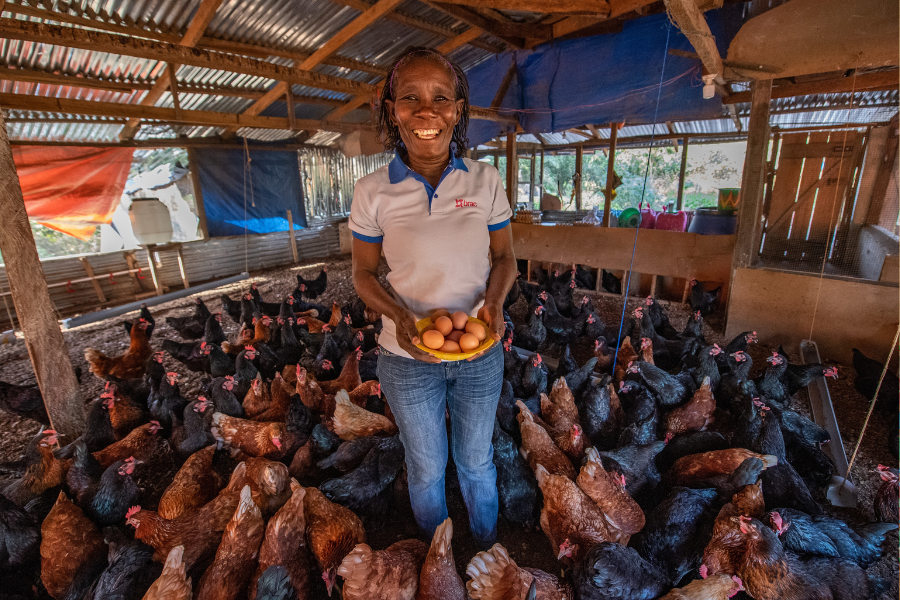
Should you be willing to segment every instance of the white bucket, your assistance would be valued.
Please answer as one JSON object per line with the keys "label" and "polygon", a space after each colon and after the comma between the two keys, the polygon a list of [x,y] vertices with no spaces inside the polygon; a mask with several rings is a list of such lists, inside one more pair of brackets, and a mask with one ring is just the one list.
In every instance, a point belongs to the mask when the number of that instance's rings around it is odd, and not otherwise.
{"label": "white bucket", "polygon": [[164,244],[171,241],[173,233],[171,218],[167,206],[155,198],[135,198],[129,209],[129,216],[135,237],[141,245],[158,244]]}

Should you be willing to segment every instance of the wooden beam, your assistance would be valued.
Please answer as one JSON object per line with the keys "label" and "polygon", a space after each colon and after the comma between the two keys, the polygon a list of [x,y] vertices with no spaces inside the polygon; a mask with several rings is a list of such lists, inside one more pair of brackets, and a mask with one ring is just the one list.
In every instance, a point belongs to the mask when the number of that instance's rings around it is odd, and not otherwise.
{"label": "wooden beam", "polygon": [[[554,39],[563,37],[584,29],[597,25],[607,20],[609,12],[609,6],[607,2],[605,12],[601,11],[594,16],[574,16],[568,17],[557,22],[552,25],[552,36]],[[598,8],[602,8],[603,3],[598,3]]]}
{"label": "wooden beam", "polygon": [[576,147],[575,166],[575,190],[574,188],[575,196],[575,210],[578,211],[582,209],[582,181],[583,159],[583,146],[580,145]]}
{"label": "wooden beam", "polygon": [[[0,106],[11,109],[54,112],[97,116],[120,117],[135,119],[161,120],[181,124],[240,128],[244,127],[289,130],[289,119],[278,117],[249,116],[244,114],[225,113],[208,111],[186,110],[177,111],[171,108],[145,106],[126,104],[0,93]],[[333,131],[350,131],[360,129],[371,129],[370,125],[328,123],[321,121],[302,119],[297,119],[296,126],[301,129],[321,129]]]}
{"label": "wooden beam", "polygon": [[30,226],[20,185],[3,117],[0,110],[0,210],[4,216],[4,225],[0,230],[0,248],[4,261],[11,295],[24,337],[25,343],[52,427],[59,433],[68,436],[69,442],[79,436],[84,427],[84,405],[81,397],[79,384],[74,372],[45,279]]}
{"label": "wooden beam", "polygon": [[448,54],[462,45],[468,44],[480,37],[483,32],[480,28],[472,27],[471,28],[439,45],[436,49],[444,54]]}
{"label": "wooden beam", "polygon": [[495,109],[500,107],[507,93],[513,79],[517,72],[517,65],[515,59],[513,59],[510,66],[500,84],[497,91],[490,104],[490,108]]}
{"label": "wooden beam", "polygon": [[612,192],[614,188],[612,187],[615,176],[614,166],[616,145],[618,136],[619,123],[612,123],[610,127],[609,150],[608,162],[607,179],[605,191],[604,211],[602,219],[602,227],[610,227],[611,215]]}
{"label": "wooden beam", "polygon": [[[394,10],[385,16],[385,18],[419,30],[428,32],[451,40],[461,35],[458,31],[431,21],[423,19],[401,10]],[[373,5],[365,0],[331,0],[342,5],[351,7],[362,12],[369,8]],[[480,40],[473,39],[467,44],[495,53],[503,51],[502,47]]]}
{"label": "wooden beam", "polygon": [[427,4],[464,22],[473,27],[477,27],[517,48],[524,48],[525,40],[531,38],[545,41],[551,39],[553,33],[552,25],[532,24],[522,24],[500,21],[488,18],[467,7],[431,0],[422,0]]}
{"label": "wooden beam", "polygon": [[737,235],[733,262],[733,269],[751,267],[758,253],[757,235],[760,230],[761,210],[766,178],[765,172],[769,147],[769,118],[772,84],[771,80],[757,80],[751,83],[753,95],[748,132],[747,148],[741,183],[741,197],[738,209]]}
{"label": "wooden beam", "polygon": [[309,70],[320,63],[353,37],[398,5],[403,0],[379,0],[327,41],[308,58],[298,65],[300,69]]}
{"label": "wooden beam", "polygon": [[663,0],[670,16],[697,52],[708,73],[716,76],[716,81],[724,84],[724,66],[720,55],[715,43],[715,39],[710,30],[703,13],[698,6],[696,0]]}
{"label": "wooden beam", "polygon": [[506,154],[507,158],[506,171],[506,189],[510,205],[514,213],[517,200],[518,182],[518,172],[516,140],[517,134],[513,131],[507,132],[506,143]]}
{"label": "wooden beam", "polygon": [[594,138],[598,140],[601,140],[602,138],[596,126],[591,124],[587,124],[586,126],[587,128],[591,133]]}
{"label": "wooden beam", "polygon": [[292,90],[290,88],[285,95],[287,108],[288,118],[289,125],[292,132],[297,132],[296,121],[296,115],[294,102],[293,98],[294,98]]}
{"label": "wooden beam", "polygon": [[[900,71],[892,70],[858,75],[853,75],[832,79],[803,83],[779,85],[772,88],[771,98],[775,99],[807,95],[842,93],[868,91],[895,90],[900,82]],[[723,99],[723,104],[733,104],[750,102],[752,98],[752,91],[732,93],[727,99]]]}
{"label": "wooden beam", "polygon": [[[200,38],[223,0],[202,0],[201,4],[192,18],[187,30],[178,44],[188,48],[193,47]],[[167,62],[154,85],[141,101],[142,106],[154,106],[164,92],[166,88],[170,88],[176,108],[180,113],[180,105],[177,98],[177,88],[175,75],[179,64],[172,62]],[[133,119],[119,132],[120,139],[131,139],[140,127],[140,119]],[[169,72],[167,79],[165,70]]]}
{"label": "wooden beam", "polygon": [[166,74],[168,78],[168,86],[176,113],[176,115],[180,115],[181,109],[178,87],[176,76],[178,66],[170,63],[166,67]]}
{"label": "wooden beam", "polygon": [[0,18],[0,38],[16,39],[66,47],[78,48],[121,55],[251,75],[322,89],[354,94],[371,93],[374,89],[373,85],[282,66],[259,60],[239,56],[208,51],[159,42],[154,42],[99,32]]}
{"label": "wooden beam", "polygon": [[[553,14],[562,13],[567,14],[572,13],[590,15],[598,14],[605,17],[609,14],[609,3],[605,0],[491,0],[486,4],[495,10],[516,11]],[[449,4],[455,4],[476,7],[482,7],[486,5],[485,0],[443,0]]]}
{"label": "wooden beam", "polygon": [[[261,58],[267,58],[274,56],[291,59],[300,62],[310,57],[312,53],[238,42],[221,40],[204,36],[196,46],[200,48]],[[338,55],[330,55],[322,63],[352,70],[370,73],[382,76],[386,75],[386,69],[380,66]]]}
{"label": "wooden beam", "polygon": [[686,170],[689,145],[689,138],[684,138],[682,144],[682,153],[679,174],[679,186],[676,207],[679,211],[683,209],[683,195],[684,191]]}
{"label": "wooden beam", "polygon": [[100,90],[121,93],[131,93],[137,90],[150,90],[153,84],[121,81],[111,81],[79,76],[43,72],[31,69],[0,67],[0,80],[9,80],[21,82],[75,87]]}
{"label": "wooden beam", "polygon": [[[674,125],[672,121],[666,121],[665,123],[670,134],[677,135]],[[673,148],[677,151],[678,149],[678,138],[673,136],[672,140]]]}

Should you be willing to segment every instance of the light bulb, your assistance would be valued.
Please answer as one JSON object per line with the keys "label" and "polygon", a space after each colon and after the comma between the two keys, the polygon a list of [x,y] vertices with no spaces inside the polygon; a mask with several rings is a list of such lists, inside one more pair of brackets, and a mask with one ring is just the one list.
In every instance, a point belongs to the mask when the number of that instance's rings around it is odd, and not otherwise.
{"label": "light bulb", "polygon": [[704,83],[702,94],[703,95],[703,99],[707,100],[712,99],[715,95],[716,90],[715,89],[714,80],[717,74],[711,74],[707,75],[703,75],[702,79]]}

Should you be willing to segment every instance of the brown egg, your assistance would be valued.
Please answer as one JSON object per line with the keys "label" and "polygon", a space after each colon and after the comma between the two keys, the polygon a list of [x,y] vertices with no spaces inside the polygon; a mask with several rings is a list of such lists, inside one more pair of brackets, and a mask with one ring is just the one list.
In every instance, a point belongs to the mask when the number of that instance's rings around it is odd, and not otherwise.
{"label": "brown egg", "polygon": [[435,320],[434,325],[435,329],[439,331],[442,335],[447,336],[453,329],[453,323],[449,317],[445,316],[440,316]]}
{"label": "brown egg", "polygon": [[459,344],[460,347],[463,352],[470,352],[476,349],[480,344],[478,338],[474,335],[470,333],[464,333],[460,339]]}
{"label": "brown egg", "polygon": [[451,340],[457,343],[459,342],[459,340],[465,332],[460,330],[452,330],[446,337],[446,339]]}
{"label": "brown egg", "polygon": [[426,331],[436,330],[437,329],[435,325],[435,324],[432,323],[424,328],[421,333],[423,333]]}
{"label": "brown egg", "polygon": [[438,349],[442,347],[444,343],[444,337],[439,331],[433,330],[425,331],[422,335],[422,341],[425,346],[432,349]]}
{"label": "brown egg", "polygon": [[468,322],[468,316],[465,312],[461,311],[456,311],[451,317],[454,329],[464,330],[467,322]]}
{"label": "brown egg", "polygon": [[487,320],[487,310],[485,306],[483,306],[478,310],[477,315],[476,315],[478,319],[486,322]]}
{"label": "brown egg", "polygon": [[447,339],[444,343],[439,350],[442,352],[451,353],[461,353],[461,349],[458,343],[451,340]]}
{"label": "brown egg", "polygon": [[466,332],[475,336],[480,342],[484,340],[486,336],[485,328],[480,323],[474,322],[468,322],[465,328]]}
{"label": "brown egg", "polygon": [[443,316],[450,317],[451,313],[445,309],[436,309],[431,315],[432,322],[435,322],[439,317]]}

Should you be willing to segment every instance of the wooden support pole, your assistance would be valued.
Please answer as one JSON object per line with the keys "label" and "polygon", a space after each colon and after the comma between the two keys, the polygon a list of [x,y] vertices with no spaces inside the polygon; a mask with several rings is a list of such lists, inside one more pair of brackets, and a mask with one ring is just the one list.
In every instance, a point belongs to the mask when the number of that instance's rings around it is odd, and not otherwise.
{"label": "wooden support pole", "polygon": [[758,232],[760,231],[761,211],[765,187],[770,132],[769,127],[770,98],[772,86],[771,80],[757,80],[751,83],[751,89],[753,93],[748,131],[748,138],[742,180],[733,264],[734,269],[748,267],[754,263],[758,252]]}
{"label": "wooden support pole", "polygon": [[533,152],[530,161],[530,173],[529,196],[529,210],[533,210],[534,203],[535,189],[535,175],[536,160]]}
{"label": "wooden support pole", "polygon": [[297,132],[296,121],[296,115],[295,111],[294,98],[292,89],[289,85],[285,95],[286,99],[288,118],[289,126],[292,132]]}
{"label": "wooden support pole", "polygon": [[180,120],[182,118],[181,113],[181,108],[179,96],[179,92],[176,75],[178,65],[171,63],[167,63],[166,74],[168,81],[168,85],[170,93],[172,97],[173,104],[176,114],[176,118]]}
{"label": "wooden support pole", "polygon": [[286,210],[289,229],[289,235],[290,245],[292,252],[293,260],[296,265],[299,262],[298,251],[295,238],[293,221],[292,216],[292,211],[289,209]]}
{"label": "wooden support pole", "polygon": [[185,289],[187,289],[191,286],[187,275],[182,249],[182,245],[179,243],[176,248],[177,257],[180,273],[181,278]]}
{"label": "wooden support pole", "polygon": [[130,279],[131,279],[135,294],[140,295],[144,293],[138,277],[137,274],[131,271],[139,269],[139,266],[135,257],[133,251],[127,250],[123,252],[123,256],[128,266]]}
{"label": "wooden support pole", "polygon": [[689,142],[689,138],[685,137],[682,144],[682,152],[679,176],[679,183],[676,207],[679,211],[683,209],[683,196],[684,192],[686,168],[687,162]]}
{"label": "wooden support pole", "polygon": [[79,260],[88,276],[91,280],[94,289],[100,303],[106,303],[107,299],[99,283],[95,277],[93,270],[86,257],[79,257]]}
{"label": "wooden support pole", "polygon": [[156,291],[156,295],[159,296],[163,295],[165,291],[155,265],[154,256],[155,247],[152,245],[147,245],[146,250],[149,267],[151,272],[152,280]]}
{"label": "wooden support pole", "polygon": [[507,165],[506,168],[506,181],[507,193],[510,205],[514,212],[517,202],[518,180],[518,161],[516,145],[516,140],[517,136],[515,131],[510,131],[507,133],[506,144]]}
{"label": "wooden support pole", "polygon": [[540,188],[541,194],[539,198],[539,207],[542,200],[544,193],[544,162],[545,152],[543,148],[541,148],[540,153]]}
{"label": "wooden support pole", "polygon": [[582,210],[582,180],[583,158],[583,146],[579,144],[576,148],[576,156],[574,189],[575,193],[575,210],[578,211]]}
{"label": "wooden support pole", "polygon": [[0,113],[0,211],[4,216],[4,225],[0,230],[0,246],[7,272],[8,284],[38,385],[42,395],[52,427],[72,442],[84,429],[84,407],[79,387],[49,293],[31,230],[3,116]]}
{"label": "wooden support pole", "polygon": [[199,175],[199,169],[195,148],[187,148],[189,170],[192,183],[194,202],[198,218],[198,230],[203,240],[208,240],[209,236],[207,224],[207,220]]}
{"label": "wooden support pole", "polygon": [[610,140],[608,161],[607,182],[606,181],[604,208],[602,226],[609,227],[611,220],[611,209],[614,173],[614,163],[619,123],[612,123],[610,127]]}
{"label": "wooden support pole", "polygon": [[494,152],[493,157],[494,167],[499,170],[499,152]]}

